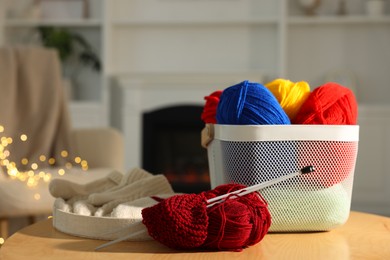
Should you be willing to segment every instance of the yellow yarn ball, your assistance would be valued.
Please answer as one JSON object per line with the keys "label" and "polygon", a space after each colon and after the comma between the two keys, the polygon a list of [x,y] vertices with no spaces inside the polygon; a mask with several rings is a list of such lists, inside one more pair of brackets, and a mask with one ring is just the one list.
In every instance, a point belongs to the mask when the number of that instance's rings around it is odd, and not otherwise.
{"label": "yellow yarn ball", "polygon": [[276,98],[283,109],[291,120],[293,120],[297,114],[300,108],[310,94],[310,87],[308,83],[304,81],[297,82],[293,82],[289,80],[283,79],[276,79],[264,85],[273,93]]}

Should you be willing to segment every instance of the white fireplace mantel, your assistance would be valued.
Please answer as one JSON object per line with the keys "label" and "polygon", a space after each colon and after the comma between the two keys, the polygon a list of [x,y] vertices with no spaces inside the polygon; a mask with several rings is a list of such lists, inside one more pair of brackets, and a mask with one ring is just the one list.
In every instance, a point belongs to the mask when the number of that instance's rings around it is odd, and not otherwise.
{"label": "white fireplace mantel", "polygon": [[223,73],[179,73],[181,74],[170,73],[127,74],[116,78],[119,88],[121,103],[119,108],[120,126],[123,132],[125,141],[125,169],[129,169],[135,167],[141,167],[142,159],[142,114],[156,109],[172,106],[181,105],[199,105],[203,106],[205,102],[204,97],[217,90],[221,90],[244,80],[248,80],[258,82],[262,82],[262,77],[260,73],[252,72],[248,72],[242,73],[238,72],[232,73],[225,72]]}

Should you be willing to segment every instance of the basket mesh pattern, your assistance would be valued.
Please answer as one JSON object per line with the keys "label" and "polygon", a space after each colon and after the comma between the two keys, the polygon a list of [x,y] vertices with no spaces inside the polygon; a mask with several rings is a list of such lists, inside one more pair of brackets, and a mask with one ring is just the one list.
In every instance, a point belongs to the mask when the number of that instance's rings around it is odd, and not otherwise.
{"label": "basket mesh pattern", "polygon": [[324,141],[264,141],[242,142],[213,140],[219,144],[214,146],[214,153],[221,153],[211,158],[220,158],[221,162],[215,162],[216,167],[209,174],[219,174],[223,175],[218,184],[235,182],[250,186],[298,171],[304,166],[313,165],[316,170],[312,173],[292,178],[259,191],[268,203],[272,218],[272,223],[270,231],[286,232],[291,231],[322,231],[332,229],[344,223],[349,216],[353,177],[357,153],[358,142]]}

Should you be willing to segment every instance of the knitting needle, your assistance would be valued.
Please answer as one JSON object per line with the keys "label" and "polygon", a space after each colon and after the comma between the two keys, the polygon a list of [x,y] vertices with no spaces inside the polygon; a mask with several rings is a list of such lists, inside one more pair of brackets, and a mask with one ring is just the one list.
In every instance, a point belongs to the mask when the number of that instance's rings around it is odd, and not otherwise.
{"label": "knitting needle", "polygon": [[[264,188],[280,182],[299,175],[304,174],[310,173],[314,171],[314,166],[307,166],[296,172],[282,176],[269,181],[265,182],[245,188],[232,192],[210,199],[206,201],[208,208],[216,204],[223,202],[225,198],[233,195],[242,196]],[[134,237],[138,235],[143,234],[147,232],[146,230],[141,230],[136,232],[109,242],[101,245],[95,248],[96,251],[103,248],[123,241]],[[136,225],[135,223],[130,226]]]}
{"label": "knitting needle", "polygon": [[211,207],[215,205],[224,201],[224,199],[232,195],[243,196],[253,192],[267,187],[280,182],[299,175],[313,172],[315,170],[314,166],[307,166],[305,167],[304,167],[300,170],[296,172],[286,175],[255,185],[238,190],[222,195],[216,197],[211,199],[207,200],[207,207]]}

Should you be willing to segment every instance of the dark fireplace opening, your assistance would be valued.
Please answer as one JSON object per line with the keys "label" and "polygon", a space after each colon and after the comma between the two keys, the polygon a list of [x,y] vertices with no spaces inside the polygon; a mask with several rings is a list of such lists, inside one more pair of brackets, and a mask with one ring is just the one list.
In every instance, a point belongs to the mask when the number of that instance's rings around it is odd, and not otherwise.
{"label": "dark fireplace opening", "polygon": [[201,145],[201,131],[204,126],[201,116],[203,107],[194,105],[177,105],[156,110],[149,112],[143,113],[143,140],[142,165],[145,170],[157,174],[164,174],[172,185],[175,192],[192,193],[197,193],[210,189],[210,182],[208,166],[207,151]]}

